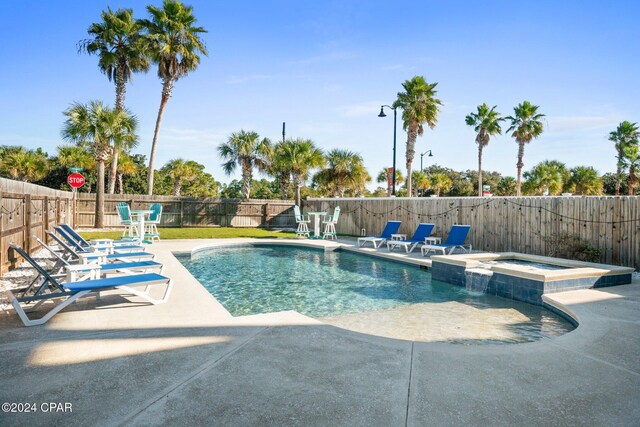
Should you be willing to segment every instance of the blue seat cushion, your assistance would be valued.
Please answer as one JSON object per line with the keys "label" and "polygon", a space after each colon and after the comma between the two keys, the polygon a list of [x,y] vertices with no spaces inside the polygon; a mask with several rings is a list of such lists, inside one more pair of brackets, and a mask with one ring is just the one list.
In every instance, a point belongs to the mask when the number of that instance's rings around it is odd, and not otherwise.
{"label": "blue seat cushion", "polygon": [[139,262],[118,263],[110,264],[106,264],[101,266],[101,271],[108,271],[122,269],[130,269],[152,267],[159,267],[163,264],[153,261],[141,261]]}
{"label": "blue seat cushion", "polygon": [[155,283],[166,282],[170,279],[166,277],[155,273],[147,273],[149,274],[144,274],[114,277],[112,278],[92,280],[82,281],[63,284],[64,286],[71,291],[79,291],[104,289],[121,286],[150,283]]}

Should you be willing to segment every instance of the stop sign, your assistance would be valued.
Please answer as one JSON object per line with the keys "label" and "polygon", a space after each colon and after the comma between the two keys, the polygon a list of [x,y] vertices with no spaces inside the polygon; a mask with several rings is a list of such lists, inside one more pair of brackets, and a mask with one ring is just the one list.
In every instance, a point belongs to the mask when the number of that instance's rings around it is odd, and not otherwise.
{"label": "stop sign", "polygon": [[85,179],[83,175],[79,173],[74,173],[70,175],[69,175],[67,179],[68,184],[72,187],[75,188],[79,188],[83,186],[85,182]]}

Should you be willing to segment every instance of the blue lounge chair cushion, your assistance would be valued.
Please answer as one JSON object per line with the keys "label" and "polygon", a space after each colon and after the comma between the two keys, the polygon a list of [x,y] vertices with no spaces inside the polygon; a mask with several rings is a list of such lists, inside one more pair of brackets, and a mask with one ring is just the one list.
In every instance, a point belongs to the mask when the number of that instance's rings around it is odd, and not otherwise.
{"label": "blue lounge chair cushion", "polygon": [[153,257],[154,255],[150,253],[144,252],[133,252],[131,253],[124,253],[118,254],[120,253],[111,254],[107,255],[107,259],[116,259],[128,257],[135,258],[142,258]]}
{"label": "blue lounge chair cushion", "polygon": [[101,271],[124,269],[135,269],[149,267],[159,267],[163,264],[153,261],[141,261],[139,262],[118,263],[101,265]]}
{"label": "blue lounge chair cushion", "polygon": [[143,284],[153,282],[166,282],[169,278],[155,273],[147,273],[149,274],[144,274],[128,276],[122,276],[110,278],[84,281],[63,284],[65,287],[71,291],[76,292],[87,290],[103,289],[120,286],[124,286],[134,284]]}

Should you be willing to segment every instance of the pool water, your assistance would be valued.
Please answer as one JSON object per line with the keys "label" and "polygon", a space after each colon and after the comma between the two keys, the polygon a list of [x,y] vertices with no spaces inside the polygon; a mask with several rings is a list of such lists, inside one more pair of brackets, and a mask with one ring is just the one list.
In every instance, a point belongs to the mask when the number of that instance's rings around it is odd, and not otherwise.
{"label": "pool water", "polygon": [[[451,329],[463,338],[435,339],[451,342],[471,340],[486,342],[524,342],[562,334],[573,329],[571,323],[541,307],[485,294],[479,294],[451,284],[432,280],[429,271],[417,267],[342,251],[326,252],[318,250],[269,245],[210,249],[192,254],[175,254],[191,274],[234,316],[247,315],[291,310],[350,329],[387,336],[414,339],[432,335],[423,325],[439,330]],[[487,323],[504,324],[499,333],[478,333],[478,329],[487,329]],[[389,328],[398,329],[399,333],[386,330],[376,333],[376,319],[384,319]],[[411,336],[403,336],[403,329],[412,330]],[[460,334],[472,324],[472,331]]]}
{"label": "pool water", "polygon": [[570,268],[564,266],[539,262],[525,260],[513,259],[499,259],[494,262],[497,264],[505,264],[518,265],[522,266],[531,267],[544,270],[560,270]]}

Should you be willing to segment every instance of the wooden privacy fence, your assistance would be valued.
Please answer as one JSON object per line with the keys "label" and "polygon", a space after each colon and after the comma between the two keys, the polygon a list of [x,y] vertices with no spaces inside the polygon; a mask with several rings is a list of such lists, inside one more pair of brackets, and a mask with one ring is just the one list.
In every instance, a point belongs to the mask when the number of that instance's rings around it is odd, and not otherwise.
{"label": "wooden privacy fence", "polygon": [[18,261],[14,253],[9,247],[10,243],[16,243],[24,248],[27,252],[32,253],[40,247],[34,236],[46,241],[47,237],[45,231],[60,223],[71,222],[72,204],[72,192],[60,191],[32,184],[0,178],[0,275],[5,272]]}
{"label": "wooden privacy fence", "polygon": [[[104,221],[105,227],[118,227],[120,223],[116,208],[116,204],[120,202],[127,202],[132,209],[147,209],[151,203],[160,203],[163,207],[160,227],[169,227],[295,227],[295,217],[293,211],[294,202],[285,200],[261,200],[255,199],[245,200],[164,196],[132,195],[105,195]],[[76,222],[79,227],[93,227],[95,216],[95,194],[89,194],[83,193],[78,195]]]}
{"label": "wooden privacy fence", "polygon": [[320,198],[308,199],[304,205],[304,211],[333,211],[334,206],[340,206],[341,210],[337,230],[339,234],[362,235],[379,235],[387,220],[402,220],[401,232],[410,236],[420,222],[435,223],[432,235],[444,237],[453,224],[471,224],[468,240],[475,249],[502,252],[509,251],[545,255],[551,254],[561,235],[577,236],[602,252],[600,262],[633,267],[640,270],[640,196],[582,196],[566,197],[515,197],[413,198]]}

